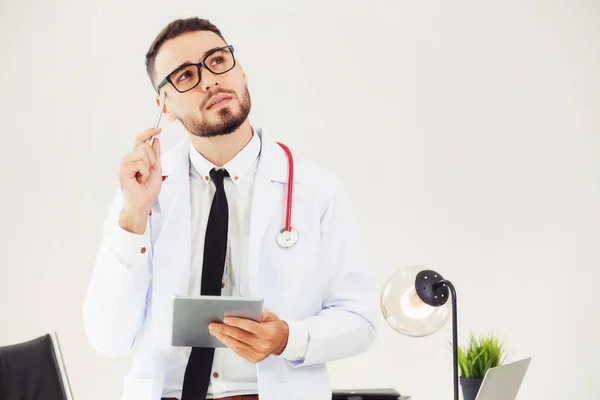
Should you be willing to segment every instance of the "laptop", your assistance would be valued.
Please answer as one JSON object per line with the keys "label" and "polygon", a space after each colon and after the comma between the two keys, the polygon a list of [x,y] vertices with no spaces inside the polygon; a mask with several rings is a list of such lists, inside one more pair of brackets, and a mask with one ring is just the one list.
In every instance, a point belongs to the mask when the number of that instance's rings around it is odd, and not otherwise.
{"label": "laptop", "polygon": [[489,369],[486,374],[477,395],[476,400],[514,400],[516,397],[530,363],[531,357]]}

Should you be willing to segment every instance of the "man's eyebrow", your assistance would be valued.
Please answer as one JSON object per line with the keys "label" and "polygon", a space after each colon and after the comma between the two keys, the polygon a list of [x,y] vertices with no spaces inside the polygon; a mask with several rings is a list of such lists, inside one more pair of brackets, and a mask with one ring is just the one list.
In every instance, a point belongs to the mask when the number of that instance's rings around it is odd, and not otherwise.
{"label": "man's eyebrow", "polygon": [[[205,52],[201,58],[201,60],[205,60],[203,59],[212,52],[217,50],[221,48],[222,47],[215,47],[211,49],[210,49]],[[190,61],[185,61],[171,71],[175,71],[183,67],[194,63]]]}

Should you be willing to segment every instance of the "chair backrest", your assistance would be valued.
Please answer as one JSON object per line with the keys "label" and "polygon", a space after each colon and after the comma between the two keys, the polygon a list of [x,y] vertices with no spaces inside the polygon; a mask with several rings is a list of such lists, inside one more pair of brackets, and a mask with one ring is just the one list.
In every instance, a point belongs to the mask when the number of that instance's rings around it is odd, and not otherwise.
{"label": "chair backrest", "polygon": [[0,400],[73,400],[56,333],[50,333],[29,341],[7,346],[0,347]]}

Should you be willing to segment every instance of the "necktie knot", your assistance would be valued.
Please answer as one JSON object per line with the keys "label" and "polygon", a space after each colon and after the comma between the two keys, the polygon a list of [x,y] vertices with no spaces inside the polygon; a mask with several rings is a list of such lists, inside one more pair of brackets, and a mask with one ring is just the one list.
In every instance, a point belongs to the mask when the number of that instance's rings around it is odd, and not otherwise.
{"label": "necktie knot", "polygon": [[217,188],[223,188],[223,182],[225,177],[229,177],[230,176],[226,169],[218,169],[218,170],[214,168],[209,172],[209,174],[211,178],[214,182]]}

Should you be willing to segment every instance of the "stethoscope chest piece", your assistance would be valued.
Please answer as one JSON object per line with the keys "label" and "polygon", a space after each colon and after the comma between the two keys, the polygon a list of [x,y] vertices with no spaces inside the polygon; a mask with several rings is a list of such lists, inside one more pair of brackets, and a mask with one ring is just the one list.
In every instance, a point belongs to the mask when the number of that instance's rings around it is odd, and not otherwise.
{"label": "stethoscope chest piece", "polygon": [[277,242],[281,248],[289,248],[293,246],[297,243],[299,239],[299,235],[296,229],[292,227],[288,232],[284,227],[277,235]]}

